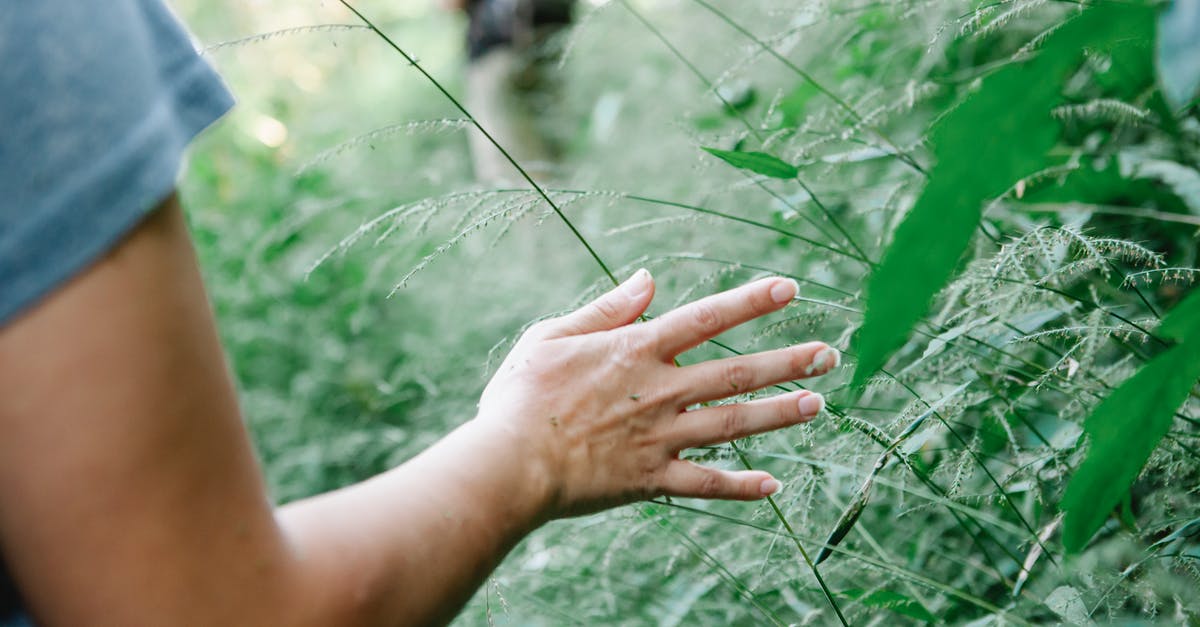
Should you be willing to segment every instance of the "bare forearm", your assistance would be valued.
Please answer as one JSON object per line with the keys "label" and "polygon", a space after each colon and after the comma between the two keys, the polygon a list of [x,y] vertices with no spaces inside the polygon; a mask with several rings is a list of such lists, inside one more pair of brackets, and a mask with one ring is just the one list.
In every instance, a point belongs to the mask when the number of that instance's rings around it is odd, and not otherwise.
{"label": "bare forearm", "polygon": [[408,463],[361,484],[282,507],[277,517],[295,550],[305,597],[312,611],[343,625],[444,624],[450,620],[512,547],[543,521],[547,483],[536,469],[528,466],[515,436],[474,421],[463,426]]}

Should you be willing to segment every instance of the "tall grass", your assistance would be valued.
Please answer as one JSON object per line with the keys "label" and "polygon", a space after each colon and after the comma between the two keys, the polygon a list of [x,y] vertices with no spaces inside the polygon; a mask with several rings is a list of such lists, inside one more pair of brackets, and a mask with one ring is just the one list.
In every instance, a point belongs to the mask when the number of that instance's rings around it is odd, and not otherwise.
{"label": "tall grass", "polygon": [[[469,416],[494,356],[532,320],[569,308],[641,264],[655,272],[661,292],[650,314],[766,273],[796,277],[802,296],[786,311],[684,356],[688,362],[820,337],[848,349],[866,310],[865,282],[921,193],[934,158],[926,131],[982,79],[1007,66],[1079,9],[1068,2],[740,3],[700,0],[648,3],[621,0],[590,8],[563,40],[565,97],[552,117],[570,146],[562,180],[541,189],[480,189],[469,180],[460,128],[472,113],[457,109],[427,79],[456,94],[451,24],[446,17],[389,15],[390,4],[355,3],[407,55],[407,61],[336,7],[314,6],[300,19],[239,29],[236,10],[193,7],[216,41],[246,40],[210,52],[235,85],[255,84],[241,114],[199,148],[184,191],[248,414],[276,494],[282,501],[339,485],[395,464]],[[1082,424],[1104,398],[1170,343],[1155,327],[1187,292],[1197,270],[1196,219],[1200,200],[1188,191],[1200,164],[1200,125],[1194,107],[1165,120],[1149,88],[1126,93],[1104,83],[1114,60],[1097,54],[1067,85],[1071,101],[1054,111],[1064,128],[1047,167],[988,200],[967,258],[901,348],[860,390],[850,387],[850,366],[811,384],[830,398],[828,415],[808,426],[687,453],[707,463],[764,467],[785,480],[784,492],[759,505],[668,500],[548,525],[521,544],[458,620],[462,624],[837,624],[927,622],[990,624],[1138,620],[1176,624],[1200,617],[1200,549],[1188,523],[1200,517],[1200,434],[1195,393],[1181,408],[1121,507],[1078,556],[1063,551],[1059,499],[1088,448]],[[762,151],[798,168],[796,179],[779,180],[731,167],[703,149]],[[300,97],[287,70],[257,65],[267,49],[322,69],[324,84]],[[293,129],[288,143],[274,152],[245,139],[262,107]],[[278,38],[252,34],[315,25]]]}

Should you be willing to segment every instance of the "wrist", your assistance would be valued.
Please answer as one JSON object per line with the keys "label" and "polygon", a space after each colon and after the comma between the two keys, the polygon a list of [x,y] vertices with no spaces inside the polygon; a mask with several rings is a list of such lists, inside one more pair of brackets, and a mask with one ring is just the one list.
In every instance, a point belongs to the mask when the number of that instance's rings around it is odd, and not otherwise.
{"label": "wrist", "polygon": [[463,479],[482,487],[480,498],[495,499],[508,521],[517,524],[519,532],[528,533],[552,519],[557,498],[553,472],[542,451],[537,450],[532,441],[510,425],[500,421],[482,420],[476,418],[460,426],[450,437],[461,441],[467,452],[463,458],[470,460],[468,465],[474,476]]}

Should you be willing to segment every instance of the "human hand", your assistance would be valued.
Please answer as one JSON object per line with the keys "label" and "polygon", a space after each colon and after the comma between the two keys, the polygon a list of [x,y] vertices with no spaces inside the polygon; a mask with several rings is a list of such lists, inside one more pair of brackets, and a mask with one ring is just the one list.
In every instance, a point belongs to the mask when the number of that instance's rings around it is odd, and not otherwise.
{"label": "human hand", "polygon": [[764,279],[683,306],[647,323],[632,324],[647,308],[654,294],[654,280],[642,269],[623,284],[572,314],[536,323],[522,336],[483,392],[476,422],[506,431],[521,445],[520,462],[537,465],[535,474],[547,480],[545,511],[548,518],[582,514],[660,495],[743,500],[763,499],[781,487],[766,471],[723,471],[678,459],[681,449],[715,444],[812,420],[823,408],[825,400],[818,394],[803,390],[748,402],[708,407],[698,405],[785,381],[823,374],[839,364],[839,352],[823,343],[812,342],[770,351],[678,367],[673,358],[728,329],[786,306],[798,292],[796,282],[779,278]]}

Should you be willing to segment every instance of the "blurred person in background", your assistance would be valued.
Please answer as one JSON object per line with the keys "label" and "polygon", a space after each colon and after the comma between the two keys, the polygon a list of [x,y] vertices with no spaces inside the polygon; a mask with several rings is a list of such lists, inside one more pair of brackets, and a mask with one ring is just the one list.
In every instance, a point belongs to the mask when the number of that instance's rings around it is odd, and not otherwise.
{"label": "blurred person in background", "polygon": [[[546,117],[555,111],[561,82],[556,74],[560,53],[556,36],[571,23],[575,0],[449,0],[449,7],[466,10],[469,18],[467,36],[466,105],[483,127],[537,180],[552,177],[561,151],[547,127]],[[480,182],[491,185],[523,183],[523,179],[502,154],[478,130],[472,129],[469,138],[475,176]]]}
{"label": "blurred person in background", "polygon": [[232,98],[161,0],[13,0],[0,5],[0,212],[0,623],[7,625],[212,625],[331,626],[448,623],[512,546],[545,522],[661,495],[744,500],[762,499],[781,487],[767,472],[718,470],[679,459],[679,451],[805,422],[821,412],[822,396],[806,391],[714,407],[707,403],[787,380],[822,374],[837,365],[837,352],[820,341],[678,368],[673,358],[725,330],[786,306],[797,295],[794,281],[771,277],[684,306],[649,322],[634,324],[653,299],[654,281],[644,269],[579,311],[536,324],[520,339],[483,392],[476,415],[406,464],[356,485],[280,507],[273,506],[247,436],[174,185],[187,143],[232,106]]}

